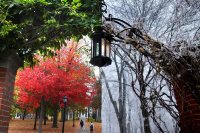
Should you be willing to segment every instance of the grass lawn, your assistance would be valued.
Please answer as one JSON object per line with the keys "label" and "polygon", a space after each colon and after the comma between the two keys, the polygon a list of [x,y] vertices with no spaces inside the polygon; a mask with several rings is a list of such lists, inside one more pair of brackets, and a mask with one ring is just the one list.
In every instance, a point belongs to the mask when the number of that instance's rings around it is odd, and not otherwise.
{"label": "grass lawn", "polygon": [[[27,119],[23,120],[19,119],[13,119],[15,120],[11,120],[9,124],[9,128],[8,133],[35,133],[39,132],[37,130],[33,130],[34,123],[34,119]],[[42,131],[45,133],[61,133],[62,131],[62,122],[58,122],[58,128],[51,128],[52,126],[52,121],[47,121],[47,125],[42,125]],[[75,121],[75,127],[72,127],[72,121],[66,121],[65,124],[65,133],[79,133],[80,128],[79,123],[79,121]],[[101,133],[101,123],[94,123],[94,128],[95,128],[93,133]],[[89,131],[89,122],[86,122],[86,126],[85,126]],[[37,124],[37,128],[38,130],[38,126]]]}

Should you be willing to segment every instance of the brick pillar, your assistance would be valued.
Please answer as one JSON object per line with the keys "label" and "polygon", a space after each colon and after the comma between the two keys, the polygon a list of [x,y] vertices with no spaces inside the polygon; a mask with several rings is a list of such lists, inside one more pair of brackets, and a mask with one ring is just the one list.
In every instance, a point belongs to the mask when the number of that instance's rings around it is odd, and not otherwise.
{"label": "brick pillar", "polygon": [[181,129],[181,133],[200,133],[200,106],[198,102],[196,100],[192,94],[192,91],[188,89],[186,89],[181,85],[184,85],[180,83],[176,85],[175,84],[174,89],[175,95],[177,103],[179,114],[180,112],[180,118],[179,125]]}
{"label": "brick pillar", "polygon": [[7,54],[1,54],[0,59],[0,133],[7,133],[8,131],[9,122],[10,118],[10,107],[12,103],[13,95],[13,90],[16,73],[17,69],[22,65],[22,62],[20,58],[15,54],[11,52]]}

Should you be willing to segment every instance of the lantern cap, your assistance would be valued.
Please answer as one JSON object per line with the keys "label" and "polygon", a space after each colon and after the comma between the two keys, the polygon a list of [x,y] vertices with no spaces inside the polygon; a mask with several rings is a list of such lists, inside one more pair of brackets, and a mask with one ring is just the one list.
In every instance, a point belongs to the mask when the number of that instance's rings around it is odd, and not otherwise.
{"label": "lantern cap", "polygon": [[102,36],[100,37],[105,38],[110,41],[111,41],[113,37],[112,35],[107,33],[108,32],[105,32],[102,26],[96,26],[94,29],[94,31],[92,35],[92,37],[97,36]]}

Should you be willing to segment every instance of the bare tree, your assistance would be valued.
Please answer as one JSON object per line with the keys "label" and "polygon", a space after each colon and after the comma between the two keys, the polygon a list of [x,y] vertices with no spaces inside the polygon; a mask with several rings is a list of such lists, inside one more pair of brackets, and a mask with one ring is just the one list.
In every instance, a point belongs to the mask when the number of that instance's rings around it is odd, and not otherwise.
{"label": "bare tree", "polygon": [[192,40],[195,33],[199,28],[199,23],[200,21],[199,16],[200,6],[200,2],[197,0],[188,1],[184,0],[133,0],[135,1],[130,0],[126,0],[110,1],[111,0],[107,1],[109,12],[109,13],[114,14],[116,18],[117,17],[122,19],[129,23],[136,28],[137,28],[144,32],[149,34],[153,37],[162,41],[169,45],[173,44],[178,41],[182,40],[186,40],[190,41]]}
{"label": "bare tree", "polygon": [[[125,72],[131,74],[132,80],[132,81],[131,85],[136,96],[139,98],[140,102],[140,107],[142,112],[144,132],[147,133],[151,132],[151,128],[150,126],[149,119],[153,119],[154,124],[156,125],[161,132],[168,131],[167,126],[163,126],[163,127],[160,125],[165,125],[165,123],[157,114],[157,109],[163,107],[169,112],[174,119],[178,120],[178,113],[176,108],[176,104],[174,100],[173,94],[170,87],[167,87],[164,79],[168,80],[163,75],[159,76],[157,72],[155,67],[152,66],[144,56],[140,55],[136,52],[129,51],[134,49],[125,49],[127,48],[120,46],[122,45],[115,44],[115,48],[113,47],[112,49],[122,49],[120,50],[116,50],[115,53],[116,54],[124,61],[126,65],[129,69],[130,70]],[[123,58],[124,53],[126,56],[126,58]],[[164,98],[164,95],[168,96],[166,97],[168,98]],[[165,87],[165,91],[163,91],[164,86]]]}
{"label": "bare tree", "polygon": [[[101,73],[102,78],[105,82],[106,88],[107,88],[110,100],[113,105],[115,112],[117,116],[118,121],[120,130],[121,133],[126,133],[127,131],[127,125],[126,120],[127,122],[126,115],[126,79],[124,73],[124,62],[122,61],[121,60],[120,65],[118,64],[116,55],[114,53],[113,60],[114,60],[117,73],[117,81],[115,81],[107,80],[105,73],[102,70]],[[109,84],[110,82],[114,82],[118,84],[118,90],[119,94],[118,101],[115,101],[113,98],[112,93],[111,93]]]}
{"label": "bare tree", "polygon": [[[200,47],[198,39],[194,40],[194,38],[198,38],[198,33],[200,21],[199,17],[200,13],[199,7],[200,2],[195,0],[190,2],[183,0],[149,0],[151,1],[143,0],[138,0],[132,1],[126,0],[122,0],[119,8],[117,8],[117,4],[114,5],[115,11],[120,15],[118,16],[123,16],[123,19],[129,21],[131,25],[124,26],[123,29],[119,27],[112,23],[105,23],[104,28],[107,32],[113,35],[115,41],[119,41],[126,44],[130,44],[140,53],[153,61],[153,65],[157,70],[158,72],[165,73],[173,86],[173,90],[175,94],[177,100],[178,108],[180,114],[180,121],[184,119],[184,114],[187,114],[189,120],[181,124],[182,131],[193,131],[195,132],[199,125],[194,122],[196,118],[191,116],[196,115],[200,112],[200,110],[193,111],[193,104],[197,105],[200,104],[199,78],[200,72],[199,68],[200,64]],[[170,103],[163,104],[165,100],[158,98],[160,103],[165,106],[168,104],[170,107]],[[187,113],[190,109],[193,113],[189,115]],[[188,101],[183,100],[188,97],[191,99]],[[169,96],[164,93],[160,96]],[[112,20],[112,17],[109,19]],[[170,113],[174,113],[173,111]]]}

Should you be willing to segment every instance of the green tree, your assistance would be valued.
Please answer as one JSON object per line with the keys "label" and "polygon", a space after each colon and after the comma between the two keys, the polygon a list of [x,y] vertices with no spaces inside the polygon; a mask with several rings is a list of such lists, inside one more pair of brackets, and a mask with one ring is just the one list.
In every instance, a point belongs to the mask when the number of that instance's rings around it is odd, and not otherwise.
{"label": "green tree", "polygon": [[0,52],[3,53],[11,50],[17,53],[21,58],[32,62],[33,55],[37,50],[41,51],[45,55],[52,55],[50,47],[59,48],[66,38],[68,39],[72,38],[79,39],[84,35],[90,34],[93,27],[100,24],[101,16],[99,8],[101,0],[58,0],[1,0],[0,5]]}
{"label": "green tree", "polygon": [[[64,40],[73,38],[78,40],[84,35],[89,35],[93,27],[100,24],[101,13],[99,11],[101,0],[37,0],[0,0],[0,56],[0,68],[7,68],[2,70],[8,70],[7,73],[12,76],[8,81],[10,86],[3,86],[6,95],[8,90],[12,90],[13,86],[13,80],[16,74],[16,70],[26,61],[32,65],[36,62],[33,58],[34,54],[39,51],[41,54],[46,56],[53,55],[52,48],[60,48],[61,44],[63,44]],[[8,100],[11,96],[11,95],[3,97],[3,99]],[[0,133],[2,130],[0,128]],[[8,127],[8,124],[5,126]]]}

